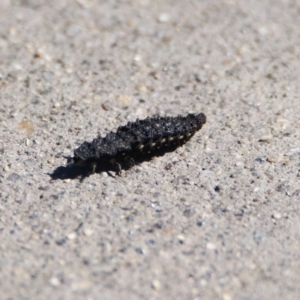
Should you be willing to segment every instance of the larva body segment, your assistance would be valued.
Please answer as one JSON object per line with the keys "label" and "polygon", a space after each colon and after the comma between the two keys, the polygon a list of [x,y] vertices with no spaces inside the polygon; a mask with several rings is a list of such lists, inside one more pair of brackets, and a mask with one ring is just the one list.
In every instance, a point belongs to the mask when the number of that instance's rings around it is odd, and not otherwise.
{"label": "larva body segment", "polygon": [[91,142],[85,142],[74,151],[74,157],[68,160],[68,164],[90,166],[90,174],[96,171],[98,165],[111,165],[111,168],[118,173],[123,169],[127,169],[131,167],[135,164],[143,161],[149,159],[154,156],[159,156],[174,150],[188,141],[206,122],[206,116],[202,113],[197,114],[188,114],[187,116],[167,117],[149,117],[143,120],[138,120],[135,122],[129,122],[127,125],[119,127],[116,132],[111,132],[104,137],[99,136]]}

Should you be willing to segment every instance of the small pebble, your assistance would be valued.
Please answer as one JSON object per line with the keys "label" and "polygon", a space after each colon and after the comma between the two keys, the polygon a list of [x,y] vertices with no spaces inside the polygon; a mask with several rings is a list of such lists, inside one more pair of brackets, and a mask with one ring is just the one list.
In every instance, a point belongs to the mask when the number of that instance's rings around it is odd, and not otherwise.
{"label": "small pebble", "polygon": [[211,243],[207,243],[206,246],[207,249],[210,250],[216,250],[216,248],[217,248],[215,244]]}
{"label": "small pebble", "polygon": [[134,61],[139,62],[142,60],[142,56],[138,54],[135,54],[134,59]]}
{"label": "small pebble", "polygon": [[55,287],[59,286],[60,282],[58,278],[56,277],[52,277],[49,281],[51,285]]}
{"label": "small pebble", "polygon": [[200,281],[200,285],[204,287],[205,286],[207,286],[207,281],[205,279],[201,279]]}
{"label": "small pebble", "polygon": [[296,154],[300,153],[300,148],[291,148],[286,154],[285,152],[285,156],[292,156]]}
{"label": "small pebble", "polygon": [[49,157],[47,161],[48,161],[49,164],[53,165],[54,163],[55,162],[53,157]]}
{"label": "small pebble", "polygon": [[230,300],[233,298],[228,294],[223,294],[222,296],[223,300]]}
{"label": "small pebble", "polygon": [[85,98],[83,99],[82,99],[81,103],[82,101],[82,103],[87,105],[92,103],[92,100],[89,98]]}
{"label": "small pebble", "polygon": [[74,240],[77,236],[78,235],[74,232],[73,232],[69,234],[68,234],[67,238],[70,240]]}
{"label": "small pebble", "polygon": [[273,138],[274,137],[270,134],[265,135],[261,136],[261,139],[260,137],[259,142],[270,143],[271,143],[271,142]]}
{"label": "small pebble", "polygon": [[18,124],[18,129],[22,130],[26,130],[25,131],[27,135],[31,135],[34,131],[34,126],[32,122],[27,120],[23,121]]}
{"label": "small pebble", "polygon": [[291,122],[289,120],[281,117],[279,117],[276,119],[276,123],[284,123],[288,124]]}
{"label": "small pebble", "polygon": [[159,280],[153,280],[152,283],[152,288],[157,291],[161,290],[161,284]]}
{"label": "small pebble", "polygon": [[244,163],[242,161],[238,161],[238,163],[237,161],[235,165],[238,167],[244,167]]}
{"label": "small pebble", "polygon": [[177,239],[180,243],[184,243],[185,239],[185,237],[181,234],[177,236]]}
{"label": "small pebble", "polygon": [[195,224],[200,227],[201,227],[205,226],[205,222],[201,221],[199,221]]}
{"label": "small pebble", "polygon": [[264,164],[266,161],[266,159],[261,157],[259,157],[255,159],[255,162],[257,162],[261,164]]}
{"label": "small pebble", "polygon": [[46,186],[48,185],[44,186],[39,186],[39,188],[37,189],[44,191],[48,191],[50,187],[51,186]]}
{"label": "small pebble", "polygon": [[10,174],[7,178],[7,180],[15,182],[16,181],[20,179],[22,177],[16,173],[14,173]]}
{"label": "small pebble", "polygon": [[123,105],[127,106],[131,103],[132,99],[131,96],[127,95],[119,95],[117,98],[117,100],[123,104]]}
{"label": "small pebble", "polygon": [[36,198],[35,197],[36,195],[34,193],[30,192],[28,192],[25,197],[27,203],[33,203],[34,202]]}
{"label": "small pebble", "polygon": [[60,107],[60,103],[56,101],[55,103],[54,101],[53,107],[55,108],[59,108]]}
{"label": "small pebble", "polygon": [[143,256],[146,252],[145,249],[141,248],[139,248],[139,247],[135,249],[138,254],[142,254]]}
{"label": "small pebble", "polygon": [[55,241],[57,245],[61,246],[61,245],[65,244],[66,240],[64,238],[62,239],[58,239]]}
{"label": "small pebble", "polygon": [[39,145],[40,145],[40,142],[38,140],[34,139],[33,142],[34,144]]}
{"label": "small pebble", "polygon": [[92,229],[87,227],[88,228],[84,228],[83,231],[83,233],[87,236],[91,236],[93,234],[93,230]]}
{"label": "small pebble", "polygon": [[107,178],[108,176],[107,172],[103,172],[100,174],[102,178]]}
{"label": "small pebble", "polygon": [[158,18],[159,22],[164,23],[168,22],[170,19],[170,15],[166,13],[161,13]]}
{"label": "small pebble", "polygon": [[147,86],[145,83],[142,83],[138,85],[137,88],[140,92],[144,92],[144,93],[149,91],[148,87]]}
{"label": "small pebble", "polygon": [[272,218],[277,219],[281,219],[282,216],[281,215],[279,212],[275,212],[272,214]]}
{"label": "small pebble", "polygon": [[266,158],[266,161],[269,163],[275,163],[277,161],[276,157],[272,156],[270,156]]}

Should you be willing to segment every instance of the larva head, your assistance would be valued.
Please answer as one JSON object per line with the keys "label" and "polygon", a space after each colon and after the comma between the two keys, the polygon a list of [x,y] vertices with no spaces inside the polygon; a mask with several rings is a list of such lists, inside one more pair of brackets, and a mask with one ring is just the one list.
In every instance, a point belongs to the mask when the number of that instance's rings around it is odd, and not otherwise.
{"label": "larva head", "polygon": [[206,122],[206,116],[202,113],[198,113],[200,114],[190,114],[186,117],[193,123],[193,127],[195,127],[196,131],[201,129],[202,127]]}

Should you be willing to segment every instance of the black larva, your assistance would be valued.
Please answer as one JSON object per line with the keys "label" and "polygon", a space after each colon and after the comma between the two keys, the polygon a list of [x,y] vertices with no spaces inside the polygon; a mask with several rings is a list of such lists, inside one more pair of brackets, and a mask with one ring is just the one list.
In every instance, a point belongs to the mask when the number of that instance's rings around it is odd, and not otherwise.
{"label": "black larva", "polygon": [[159,156],[174,150],[188,141],[206,122],[206,116],[202,113],[197,114],[188,114],[187,116],[167,117],[149,117],[143,120],[138,120],[135,122],[129,122],[127,125],[119,127],[116,132],[111,132],[104,137],[99,136],[91,142],[85,142],[78,147],[74,152],[74,157],[68,159],[67,165],[71,166],[84,166],[87,173],[81,176],[85,177],[100,169],[106,169],[113,170],[119,175],[122,169],[127,169],[143,161],[151,159],[154,156]]}

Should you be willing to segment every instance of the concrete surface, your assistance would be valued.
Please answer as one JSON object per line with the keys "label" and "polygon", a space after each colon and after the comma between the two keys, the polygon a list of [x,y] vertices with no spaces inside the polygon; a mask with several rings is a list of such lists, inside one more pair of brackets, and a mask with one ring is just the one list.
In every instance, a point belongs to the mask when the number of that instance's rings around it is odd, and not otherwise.
{"label": "concrete surface", "polygon": [[[300,299],[300,231],[299,205],[300,185],[299,170],[300,142],[299,133],[300,2],[296,0],[233,0],[187,1],[163,0],[91,1],[1,0],[0,5],[0,150],[1,154],[0,181],[0,283],[1,299],[223,299]],[[51,180],[49,174],[65,164],[64,155],[69,156],[79,144],[136,119],[156,114],[173,116],[190,112],[204,112],[207,116],[207,124],[187,145],[174,152],[135,167],[116,178],[103,173],[90,176],[81,184],[78,179]]]}

